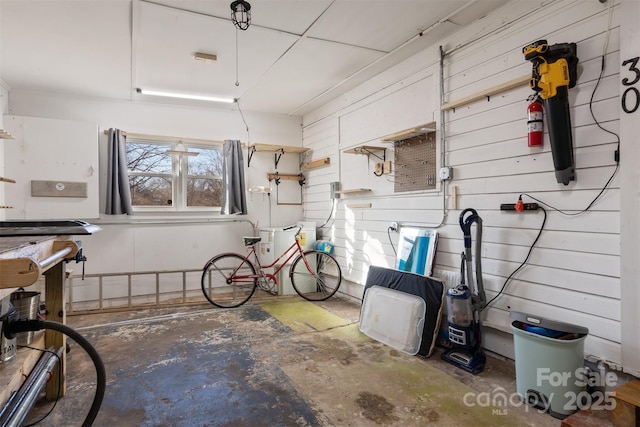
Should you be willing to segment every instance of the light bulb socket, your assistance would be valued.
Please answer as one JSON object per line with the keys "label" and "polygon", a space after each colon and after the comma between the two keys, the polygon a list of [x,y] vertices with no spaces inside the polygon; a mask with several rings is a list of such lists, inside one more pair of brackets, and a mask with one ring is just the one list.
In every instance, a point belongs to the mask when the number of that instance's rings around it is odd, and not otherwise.
{"label": "light bulb socket", "polygon": [[251,5],[247,1],[243,0],[235,0],[230,4],[231,12],[231,18],[233,23],[238,29],[242,30],[246,30],[249,28],[251,19]]}

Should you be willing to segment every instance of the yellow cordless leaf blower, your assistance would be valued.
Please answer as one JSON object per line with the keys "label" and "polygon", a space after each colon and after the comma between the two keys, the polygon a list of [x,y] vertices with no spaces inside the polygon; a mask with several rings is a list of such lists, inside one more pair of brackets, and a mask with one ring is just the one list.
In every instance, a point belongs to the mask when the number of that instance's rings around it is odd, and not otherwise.
{"label": "yellow cordless leaf blower", "polygon": [[577,68],[576,43],[564,43],[549,45],[546,40],[539,40],[524,47],[523,52],[525,59],[532,62],[533,66],[531,79],[529,83],[530,87],[540,95],[545,105],[551,148],[557,182],[566,185],[571,181],[575,180],[573,149],[568,93],[568,89],[575,86],[577,78]]}

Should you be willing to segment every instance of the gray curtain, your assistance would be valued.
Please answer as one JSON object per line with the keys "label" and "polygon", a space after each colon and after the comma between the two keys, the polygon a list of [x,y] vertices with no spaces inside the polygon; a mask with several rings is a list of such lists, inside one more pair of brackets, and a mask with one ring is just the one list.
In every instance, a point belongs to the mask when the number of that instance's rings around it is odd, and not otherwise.
{"label": "gray curtain", "polygon": [[247,214],[247,210],[245,190],[244,168],[242,148],[239,140],[225,140],[223,147],[223,201],[221,213],[225,215],[234,214]]}
{"label": "gray curtain", "polygon": [[121,130],[110,128],[108,135],[108,160],[107,183],[107,192],[106,209],[105,213],[110,215],[125,214],[131,215],[133,213],[127,168],[127,162],[125,146],[125,137],[121,135]]}

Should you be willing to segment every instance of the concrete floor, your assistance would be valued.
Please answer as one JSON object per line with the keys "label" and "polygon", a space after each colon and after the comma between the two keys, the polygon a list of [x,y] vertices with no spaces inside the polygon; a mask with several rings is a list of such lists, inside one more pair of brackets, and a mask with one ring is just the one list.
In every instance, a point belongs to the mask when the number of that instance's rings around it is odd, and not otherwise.
{"label": "concrete floor", "polygon": [[[475,376],[442,362],[439,349],[429,358],[407,355],[371,339],[359,332],[359,305],[335,298],[321,303],[311,303],[296,297],[261,299],[255,298],[241,308],[221,310],[208,305],[140,310],[132,312],[70,316],[67,323],[91,341],[102,357],[107,370],[108,384],[101,410],[94,425],[105,426],[370,426],[391,425],[416,426],[560,426],[560,421],[520,404],[515,398],[514,364],[489,357],[486,370]],[[74,342],[68,357],[67,395],[59,401],[53,411],[40,425],[47,426],[72,426],[81,424],[93,398],[95,378],[90,360]],[[32,411],[27,421],[34,421],[49,410],[53,404],[42,399]],[[505,395],[512,401],[506,405],[491,406],[491,399]]]}

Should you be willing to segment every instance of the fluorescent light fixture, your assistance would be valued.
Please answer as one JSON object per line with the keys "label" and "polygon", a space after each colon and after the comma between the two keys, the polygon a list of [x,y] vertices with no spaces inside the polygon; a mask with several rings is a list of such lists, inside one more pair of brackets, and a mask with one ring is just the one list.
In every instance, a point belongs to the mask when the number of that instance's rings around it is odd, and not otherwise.
{"label": "fluorescent light fixture", "polygon": [[167,97],[196,100],[205,101],[227,103],[232,103],[236,102],[236,99],[232,98],[213,97],[196,95],[184,94],[169,92],[148,90],[146,89],[137,88],[136,91],[141,94],[144,95]]}

